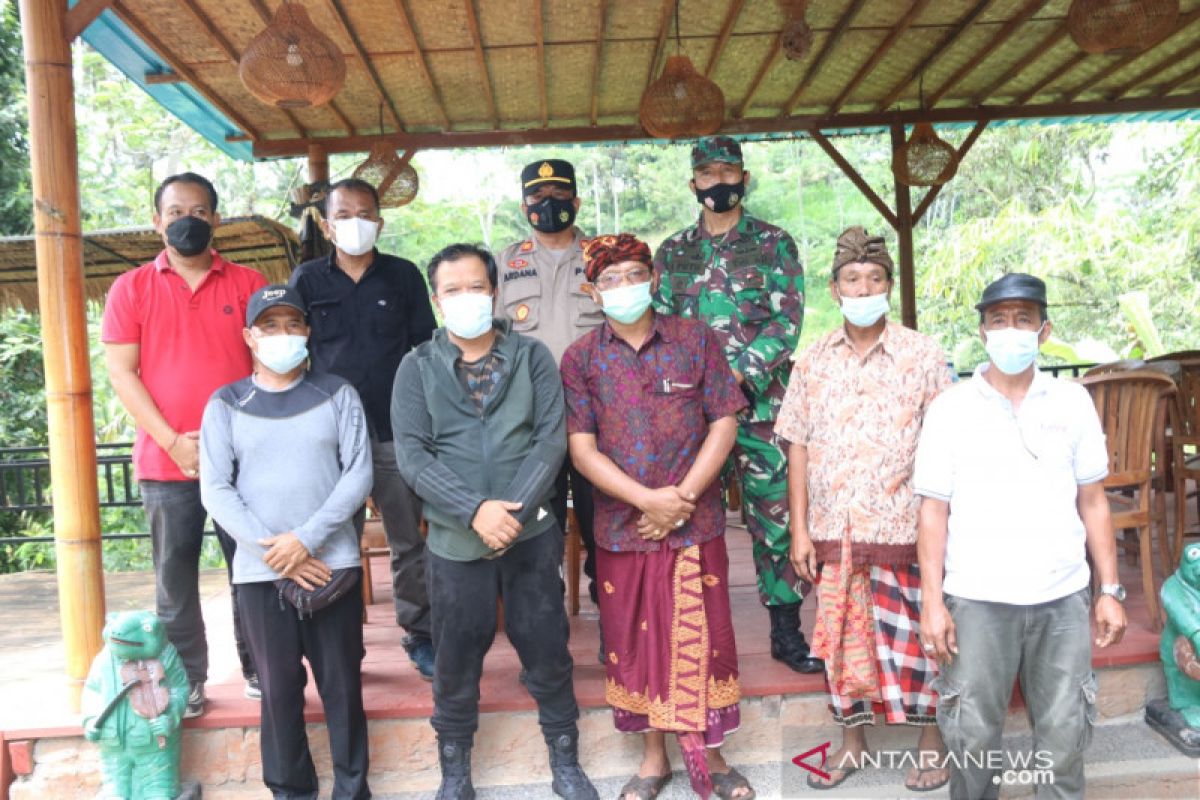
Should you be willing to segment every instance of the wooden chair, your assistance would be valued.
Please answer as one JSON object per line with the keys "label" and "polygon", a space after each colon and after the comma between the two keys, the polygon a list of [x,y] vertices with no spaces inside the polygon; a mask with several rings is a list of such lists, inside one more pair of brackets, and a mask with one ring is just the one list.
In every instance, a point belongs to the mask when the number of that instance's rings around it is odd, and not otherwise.
{"label": "wooden chair", "polygon": [[1150,363],[1169,360],[1180,361],[1195,360],[1200,359],[1200,350],[1183,350],[1169,353],[1153,357],[1145,360]]}
{"label": "wooden chair", "polygon": [[376,513],[372,516],[368,516],[364,522],[363,533],[360,543],[360,555],[363,575],[362,582],[362,591],[364,607],[364,623],[366,620],[366,608],[374,603],[371,564],[371,557],[381,555],[386,555],[390,553],[382,518]]}
{"label": "wooden chair", "polygon": [[1084,378],[1116,372],[1122,372],[1140,369],[1144,367],[1146,362],[1140,359],[1125,359],[1116,361],[1103,363],[1095,366],[1087,370],[1084,374]]}
{"label": "wooden chair", "polygon": [[1173,459],[1172,468],[1174,480],[1175,508],[1175,534],[1171,563],[1172,570],[1179,562],[1187,529],[1187,485],[1189,480],[1195,481],[1197,488],[1195,492],[1197,513],[1200,518],[1200,359],[1181,362],[1182,372],[1177,404],[1177,422],[1173,429]]}
{"label": "wooden chair", "polygon": [[1164,396],[1173,396],[1176,390],[1174,381],[1159,372],[1144,370],[1108,372],[1084,377],[1082,382],[1091,395],[1105,433],[1109,460],[1109,474],[1103,483],[1110,501],[1114,529],[1122,530],[1128,554],[1135,541],[1124,537],[1129,534],[1134,535],[1142,574],[1142,584],[1151,624],[1156,631],[1161,627],[1160,611],[1153,553],[1154,528],[1158,528],[1159,560],[1164,566],[1175,550],[1167,529],[1165,494],[1154,489],[1156,479],[1163,485],[1161,474],[1165,467],[1165,459],[1155,459],[1156,431],[1165,427],[1164,413],[1171,414],[1172,403],[1162,403]]}
{"label": "wooden chair", "polygon": [[565,532],[565,544],[566,578],[569,616],[577,616],[580,612],[580,592],[583,546],[579,523],[572,502],[568,500],[567,519],[567,528]]}

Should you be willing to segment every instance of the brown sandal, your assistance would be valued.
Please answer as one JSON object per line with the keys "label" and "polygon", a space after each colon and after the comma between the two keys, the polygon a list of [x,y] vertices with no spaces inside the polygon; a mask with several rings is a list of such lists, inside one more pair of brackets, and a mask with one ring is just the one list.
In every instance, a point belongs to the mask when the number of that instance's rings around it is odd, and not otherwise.
{"label": "brown sandal", "polygon": [[660,793],[664,787],[672,779],[672,773],[659,776],[649,776],[643,777],[635,775],[627,781],[620,791],[618,800],[625,800],[626,796],[632,794],[640,800],[654,800]]}
{"label": "brown sandal", "polygon": [[[711,778],[715,794],[722,800],[753,800],[756,796],[756,792],[751,786],[747,778],[735,768],[731,768],[727,773],[711,773]],[[740,789],[749,790],[746,794],[735,796],[735,792]]]}

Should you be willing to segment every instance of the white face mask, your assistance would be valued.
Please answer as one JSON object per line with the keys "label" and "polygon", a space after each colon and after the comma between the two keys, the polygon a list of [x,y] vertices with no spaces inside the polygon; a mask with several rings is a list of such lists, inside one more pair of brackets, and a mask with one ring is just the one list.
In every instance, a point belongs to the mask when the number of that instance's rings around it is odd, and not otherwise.
{"label": "white face mask", "polygon": [[373,220],[369,220],[356,217],[347,219],[338,219],[333,222],[334,242],[338,248],[349,255],[356,256],[362,255],[372,250],[375,245],[380,227],[380,222]]}
{"label": "white face mask", "polygon": [[887,292],[863,297],[847,297],[839,295],[841,302],[841,310],[846,321],[857,327],[870,327],[886,314],[889,308],[889,301]]}
{"label": "white face mask", "polygon": [[468,340],[478,338],[488,331],[492,325],[493,298],[491,294],[485,294],[469,292],[463,292],[456,295],[438,300],[446,328],[457,337]]}
{"label": "white face mask", "polygon": [[1008,328],[986,331],[985,348],[993,364],[1002,372],[1008,375],[1016,375],[1022,373],[1034,363],[1039,349],[1039,337],[1045,323],[1039,329],[1032,331]]}
{"label": "white face mask", "polygon": [[303,336],[282,334],[258,337],[256,341],[258,345],[256,353],[258,359],[264,367],[275,373],[283,375],[290,372],[302,363],[308,358],[307,337]]}

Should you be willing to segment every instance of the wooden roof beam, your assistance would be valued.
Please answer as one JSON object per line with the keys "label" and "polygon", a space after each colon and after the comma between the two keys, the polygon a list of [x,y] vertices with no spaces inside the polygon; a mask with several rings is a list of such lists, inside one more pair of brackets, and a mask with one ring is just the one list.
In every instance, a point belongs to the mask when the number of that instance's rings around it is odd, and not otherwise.
{"label": "wooden roof beam", "polygon": [[354,29],[346,12],[342,5],[341,0],[327,0],[329,6],[338,20],[343,31],[349,39],[358,57],[374,84],[382,102],[388,110],[396,127],[404,131],[405,127],[396,109],[393,101],[366,50]]}
{"label": "wooden roof beam", "polygon": [[782,32],[775,39],[768,54],[761,64],[747,91],[742,103],[734,113],[735,118],[740,119],[744,117],[755,95],[766,75],[774,64],[778,57],[782,46]]}
{"label": "wooden roof beam", "polygon": [[1200,78],[1200,66],[1197,67],[1177,77],[1160,88],[1154,97],[1159,98],[1166,97],[1177,88],[1196,78]]}
{"label": "wooden roof beam", "polygon": [[845,87],[828,110],[829,114],[837,113],[860,84],[875,68],[903,34],[911,25],[931,0],[913,0],[908,12],[893,26],[888,35]]}
{"label": "wooden roof beam", "polygon": [[1047,0],[1029,0],[1011,19],[1007,21],[991,40],[981,48],[942,85],[925,99],[926,107],[933,107],[998,48],[1009,41],[1016,31],[1041,8],[1046,4]]}
{"label": "wooden roof beam", "polygon": [[539,103],[542,128],[548,128],[548,92],[545,56],[544,25],[544,9],[543,0],[532,0],[534,5],[535,23],[535,37],[538,65],[537,69],[539,92]]}
{"label": "wooden roof beam", "polygon": [[1055,30],[1014,63],[1014,65],[984,90],[972,99],[971,104],[976,106],[981,105],[1001,88],[1006,85],[1014,78],[1037,61],[1047,52],[1067,36],[1067,30],[1065,24]]}
{"label": "wooden roof beam", "polygon": [[1059,79],[1077,66],[1091,54],[1081,51],[1048,74],[1022,95],[1015,99],[1014,104],[1018,106],[1023,106],[1045,88]]}
{"label": "wooden roof beam", "polygon": [[921,76],[940,56],[944,54],[985,10],[991,0],[980,0],[959,20],[927,56],[900,82],[891,90],[883,101],[876,107],[876,111],[884,111],[891,107],[907,87]]}
{"label": "wooden roof beam", "polygon": [[491,79],[482,45],[481,31],[475,6],[475,0],[465,0],[465,7],[473,48],[485,95],[485,99],[488,107],[488,113],[494,128],[499,129],[499,122]]}
{"label": "wooden roof beam", "polygon": [[70,43],[83,32],[101,13],[112,5],[113,0],[79,0],[74,7],[67,9],[63,23],[65,40]]}
{"label": "wooden roof beam", "polygon": [[591,98],[590,119],[591,125],[595,126],[598,122],[598,102],[599,80],[604,48],[604,35],[606,30],[607,14],[607,0],[599,0],[598,7],[598,19],[595,42],[596,42],[594,62],[591,81]]}
{"label": "wooden roof beam", "polygon": [[197,74],[175,57],[168,48],[135,17],[131,13],[123,0],[114,0],[110,8],[133,34],[140,39],[157,54],[160,59],[169,66],[171,70],[188,83],[211,104],[244,132],[257,141],[261,139],[261,133],[229,104],[202,81]]}
{"label": "wooden roof beam", "polygon": [[893,228],[899,228],[899,222],[896,214],[879,196],[874,190],[840,152],[819,129],[813,128],[805,131],[834,162]]}
{"label": "wooden roof beam", "polygon": [[[1133,62],[1146,55],[1145,51],[1125,55],[1116,59],[1109,65],[1068,92],[1064,93],[1061,99],[1065,102],[1074,101],[1080,94],[1097,85]],[[1166,36],[1155,45],[1162,44],[1194,23],[1200,20],[1200,8],[1180,17],[1174,31]],[[1140,77],[1121,90],[1117,96],[1123,95],[1131,88],[1132,84],[1142,82]],[[1152,75],[1156,75],[1172,63],[1169,57]]]}
{"label": "wooden roof beam", "polygon": [[732,0],[725,19],[704,72],[705,77],[711,79],[712,75],[729,39],[733,29],[744,6],[746,0]]}
{"label": "wooden roof beam", "polygon": [[653,81],[656,73],[658,64],[662,56],[669,31],[673,11],[675,7],[675,0],[663,0],[663,4],[660,12],[659,29],[655,48],[649,65],[648,72],[644,86],[643,95]]}
{"label": "wooden roof beam", "polygon": [[806,90],[831,54],[857,14],[865,4],[865,0],[854,0],[827,36],[820,51],[812,61],[795,90],[782,107],[779,117],[785,117],[790,116]]}

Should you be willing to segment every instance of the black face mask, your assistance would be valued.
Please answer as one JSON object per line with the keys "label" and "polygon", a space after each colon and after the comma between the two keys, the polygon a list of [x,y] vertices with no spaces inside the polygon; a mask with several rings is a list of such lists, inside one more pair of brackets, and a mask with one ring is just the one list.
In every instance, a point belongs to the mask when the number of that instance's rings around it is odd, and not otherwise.
{"label": "black face mask", "polygon": [[703,206],[717,213],[723,213],[729,211],[738,206],[744,197],[745,191],[744,179],[735,184],[718,183],[704,190],[696,190],[696,198]]}
{"label": "black face mask", "polygon": [[576,212],[573,199],[567,200],[562,200],[552,197],[548,197],[542,201],[532,205],[527,205],[527,213],[530,224],[537,230],[544,233],[556,233],[567,229],[574,223]]}
{"label": "black face mask", "polygon": [[194,216],[186,216],[178,219],[168,225],[166,229],[167,243],[181,255],[187,257],[198,255],[207,248],[212,239],[213,231],[209,222]]}

